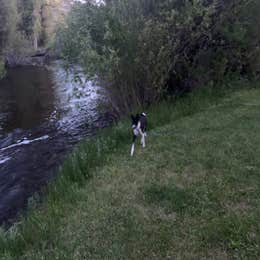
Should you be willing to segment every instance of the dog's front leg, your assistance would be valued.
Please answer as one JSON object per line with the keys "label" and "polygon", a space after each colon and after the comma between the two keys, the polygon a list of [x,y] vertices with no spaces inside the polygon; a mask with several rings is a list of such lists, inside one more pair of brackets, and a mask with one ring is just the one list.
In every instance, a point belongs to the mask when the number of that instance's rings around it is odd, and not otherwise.
{"label": "dog's front leg", "polygon": [[141,141],[142,139],[141,143],[144,149],[146,145],[145,142],[145,134],[143,132],[142,136]]}
{"label": "dog's front leg", "polygon": [[140,143],[144,148],[145,146],[145,136],[144,132],[140,129],[139,128],[139,133],[137,133],[141,136]]}
{"label": "dog's front leg", "polygon": [[134,155],[135,147],[135,143],[136,137],[134,134],[133,139],[133,140],[131,148],[131,153],[130,153],[132,157]]}
{"label": "dog's front leg", "polygon": [[141,130],[140,129],[141,140],[141,144],[144,149],[145,147],[145,136],[146,134]]}
{"label": "dog's front leg", "polygon": [[132,143],[131,150],[131,156],[133,156],[134,155],[135,145],[136,144]]}

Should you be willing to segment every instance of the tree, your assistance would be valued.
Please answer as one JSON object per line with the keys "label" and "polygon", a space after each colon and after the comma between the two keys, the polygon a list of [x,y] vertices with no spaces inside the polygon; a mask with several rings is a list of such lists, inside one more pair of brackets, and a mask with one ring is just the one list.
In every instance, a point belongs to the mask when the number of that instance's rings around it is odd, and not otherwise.
{"label": "tree", "polygon": [[0,7],[1,5],[0,12],[0,25],[1,23],[0,32],[0,51],[2,56],[4,52],[6,47],[7,46],[13,42],[15,38],[15,33],[17,29],[17,24],[19,20],[19,17],[17,9],[17,2],[16,0],[12,0],[8,1],[0,0]]}
{"label": "tree", "polygon": [[64,16],[69,10],[73,0],[56,0],[52,1],[48,0],[8,0],[10,1],[0,0],[1,9],[0,10],[0,53],[1,67],[3,66],[4,60],[9,64],[14,64],[22,57],[32,55],[40,47],[46,48],[51,46],[56,33],[56,30],[64,20]]}

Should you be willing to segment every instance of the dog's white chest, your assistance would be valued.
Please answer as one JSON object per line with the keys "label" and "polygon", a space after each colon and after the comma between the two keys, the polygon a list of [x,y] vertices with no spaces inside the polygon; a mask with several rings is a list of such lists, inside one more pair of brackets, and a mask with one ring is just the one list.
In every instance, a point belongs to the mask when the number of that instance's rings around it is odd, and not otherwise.
{"label": "dog's white chest", "polygon": [[140,131],[139,130],[136,126],[133,130],[134,135],[137,136],[138,136]]}
{"label": "dog's white chest", "polygon": [[134,135],[137,136],[140,134],[141,127],[140,129],[141,125],[139,121],[137,125],[138,126],[134,125],[132,126]]}

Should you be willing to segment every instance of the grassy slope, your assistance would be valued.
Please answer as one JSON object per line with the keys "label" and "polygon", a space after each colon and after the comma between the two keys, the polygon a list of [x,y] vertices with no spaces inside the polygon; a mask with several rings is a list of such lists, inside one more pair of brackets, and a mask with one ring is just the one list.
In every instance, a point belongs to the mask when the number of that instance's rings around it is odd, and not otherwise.
{"label": "grassy slope", "polygon": [[[105,157],[99,165],[93,164],[86,173],[84,163],[79,166],[86,176],[93,176],[88,181],[76,182],[77,176],[72,174],[74,156],[63,170],[70,173],[69,181],[60,181],[60,186],[70,183],[70,187],[62,193],[53,191],[47,198],[47,202],[39,209],[32,211],[28,220],[24,220],[0,238],[0,256],[4,259],[174,259],[229,259],[233,257],[244,259],[260,259],[260,198],[260,89],[240,90],[222,99],[219,103],[203,109],[197,109],[196,113],[189,112],[180,114],[173,109],[168,110],[173,116],[167,125],[154,128],[148,133],[147,149],[137,148],[135,157],[131,159],[129,155],[129,145],[124,144],[130,139],[122,134],[120,145],[108,143],[109,148],[100,148],[108,151],[113,146],[115,151]],[[87,156],[84,146],[79,151],[81,157]],[[123,123],[117,127],[122,133],[126,129]],[[151,122],[153,126],[159,121],[154,117]],[[195,107],[204,108],[202,104]],[[165,106],[161,110],[167,111]]]}

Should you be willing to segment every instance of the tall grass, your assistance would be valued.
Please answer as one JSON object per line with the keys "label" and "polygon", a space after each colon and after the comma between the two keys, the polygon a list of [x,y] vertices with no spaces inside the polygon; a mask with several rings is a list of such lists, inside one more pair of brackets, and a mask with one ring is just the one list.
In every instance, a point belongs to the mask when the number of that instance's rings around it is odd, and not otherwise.
{"label": "tall grass", "polygon": [[[71,211],[78,202],[81,196],[79,191],[81,187],[85,185],[88,180],[93,177],[93,173],[107,162],[111,153],[116,154],[120,154],[131,141],[130,120],[126,117],[121,120],[118,124],[103,130],[94,137],[84,140],[67,159],[62,166],[56,179],[51,182],[46,189],[44,199],[40,204],[32,200],[31,205],[25,216],[20,217],[19,221],[8,230],[0,230],[0,256],[4,259],[18,259],[21,254],[32,247],[43,248],[49,248],[45,241],[52,241],[54,244],[56,239],[55,228],[58,225],[64,225],[63,220],[67,213]],[[165,125],[181,117],[189,116],[199,111],[205,110],[218,103],[224,96],[235,88],[247,87],[251,86],[256,87],[253,83],[239,81],[233,84],[232,88],[227,86],[217,87],[218,86],[203,88],[199,89],[183,97],[163,101],[158,105],[149,108],[147,112],[149,120],[149,130],[154,129],[159,126]],[[174,196],[180,193],[178,189],[173,191]],[[147,196],[151,193],[148,189]]]}

